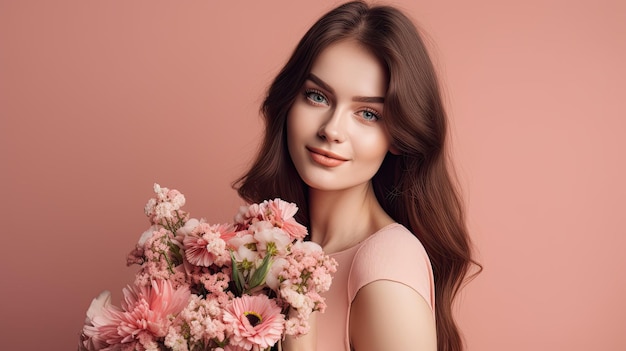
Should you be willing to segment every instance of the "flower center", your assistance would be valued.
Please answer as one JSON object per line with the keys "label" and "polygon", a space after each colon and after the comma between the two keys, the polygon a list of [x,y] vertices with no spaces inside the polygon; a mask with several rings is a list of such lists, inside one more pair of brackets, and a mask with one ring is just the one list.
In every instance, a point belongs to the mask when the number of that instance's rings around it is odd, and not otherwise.
{"label": "flower center", "polygon": [[254,327],[260,323],[262,322],[262,318],[258,313],[251,311],[247,311],[249,312],[244,312],[245,317],[247,318],[250,324]]}

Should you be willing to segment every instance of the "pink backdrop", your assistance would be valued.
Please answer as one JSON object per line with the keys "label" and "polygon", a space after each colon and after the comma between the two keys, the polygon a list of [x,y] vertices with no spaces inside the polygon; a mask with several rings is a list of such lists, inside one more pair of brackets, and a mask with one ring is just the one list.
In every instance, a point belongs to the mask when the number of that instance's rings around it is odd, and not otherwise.
{"label": "pink backdrop", "polygon": [[[135,269],[125,268],[125,257],[148,224],[141,212],[155,181],[186,193],[190,212],[216,222],[230,220],[240,202],[228,184],[242,172],[256,147],[261,131],[257,111],[263,92],[306,28],[336,1],[251,1],[244,5],[225,5],[216,1],[156,1],[0,0],[0,184],[6,197],[0,204],[3,239],[0,261],[3,271],[0,307],[2,349],[29,350],[73,350],[89,301],[107,288],[118,302],[124,285],[131,282]],[[626,350],[626,233],[624,229],[626,97],[626,2],[619,0],[542,1],[395,1],[421,23],[434,42],[433,49],[444,81],[453,129],[454,154],[468,203],[469,223],[485,270],[464,292],[457,313],[470,350]]]}

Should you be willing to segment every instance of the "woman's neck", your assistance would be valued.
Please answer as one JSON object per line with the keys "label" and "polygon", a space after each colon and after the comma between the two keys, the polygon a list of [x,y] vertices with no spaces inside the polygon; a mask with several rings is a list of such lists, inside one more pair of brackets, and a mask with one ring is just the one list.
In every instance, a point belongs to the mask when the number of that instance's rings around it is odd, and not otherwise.
{"label": "woman's neck", "polygon": [[338,252],[349,248],[359,243],[378,230],[394,221],[382,208],[376,198],[371,186],[366,186],[336,191],[322,191],[314,189],[309,189],[309,205],[311,229],[311,239],[322,246],[326,253]]}

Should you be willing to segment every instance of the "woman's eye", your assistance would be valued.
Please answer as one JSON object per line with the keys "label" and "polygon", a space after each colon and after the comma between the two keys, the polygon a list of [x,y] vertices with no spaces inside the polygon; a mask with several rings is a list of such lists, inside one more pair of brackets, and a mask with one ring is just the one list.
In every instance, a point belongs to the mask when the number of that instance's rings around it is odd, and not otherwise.
{"label": "woman's eye", "polygon": [[360,112],[362,118],[367,121],[376,121],[380,119],[380,115],[374,111],[366,109]]}
{"label": "woman's eye", "polygon": [[306,90],[305,93],[306,98],[315,104],[320,104],[324,105],[328,104],[328,102],[325,96],[319,92],[318,91],[310,90]]}

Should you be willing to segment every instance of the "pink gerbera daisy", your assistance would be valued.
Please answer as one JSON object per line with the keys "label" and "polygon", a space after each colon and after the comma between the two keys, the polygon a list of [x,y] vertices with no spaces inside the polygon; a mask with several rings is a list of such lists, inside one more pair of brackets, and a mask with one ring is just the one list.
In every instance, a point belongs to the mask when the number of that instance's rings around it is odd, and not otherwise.
{"label": "pink gerbera daisy", "polygon": [[224,312],[224,321],[233,326],[233,336],[231,339],[231,344],[249,351],[255,346],[261,349],[265,349],[274,345],[281,337],[284,327],[284,316],[276,302],[263,295],[252,296],[244,295],[244,296],[234,299]]}

